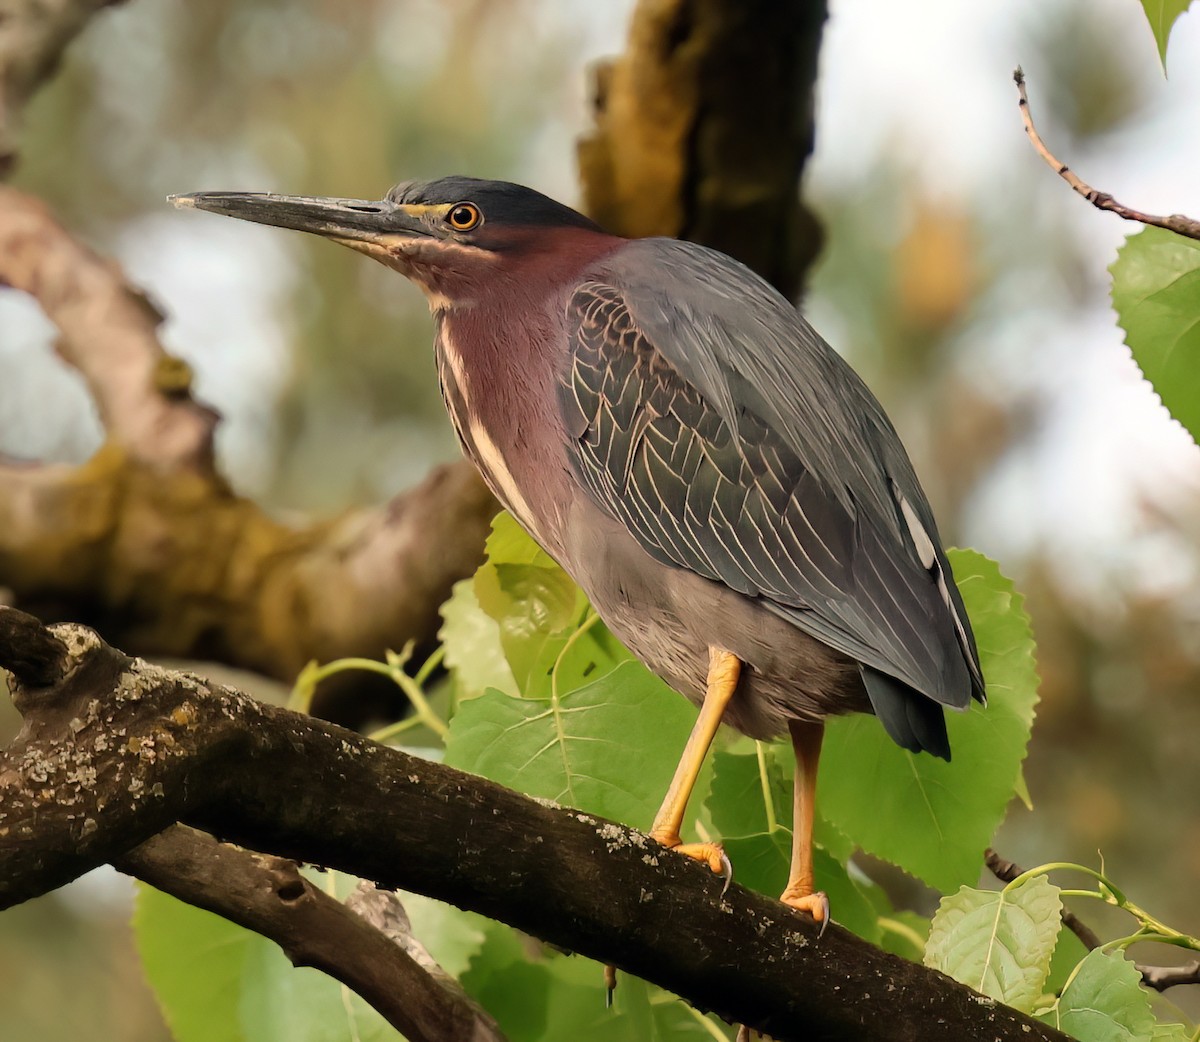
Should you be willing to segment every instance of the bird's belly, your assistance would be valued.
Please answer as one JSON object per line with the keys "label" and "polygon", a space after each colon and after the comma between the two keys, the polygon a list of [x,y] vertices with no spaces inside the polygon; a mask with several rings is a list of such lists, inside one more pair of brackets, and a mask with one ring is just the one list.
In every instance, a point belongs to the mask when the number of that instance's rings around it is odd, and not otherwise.
{"label": "bird's belly", "polygon": [[783,732],[789,719],[813,720],[850,711],[869,711],[857,664],[741,594],[691,572],[661,564],[648,556],[622,526],[604,517],[593,517],[589,506],[587,519],[575,519],[568,531],[584,534],[568,546],[564,566],[575,576],[610,629],[645,665],[696,704],[704,696],[709,647],[716,646],[736,654],[745,666],[736,696],[725,712],[725,722],[754,738],[771,738]]}

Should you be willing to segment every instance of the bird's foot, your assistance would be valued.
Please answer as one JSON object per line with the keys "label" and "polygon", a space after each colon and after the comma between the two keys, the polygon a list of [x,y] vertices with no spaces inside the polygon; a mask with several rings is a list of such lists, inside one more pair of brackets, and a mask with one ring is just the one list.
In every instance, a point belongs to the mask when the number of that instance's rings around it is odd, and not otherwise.
{"label": "bird's foot", "polygon": [[814,892],[789,886],[780,897],[781,902],[812,917],[820,928],[818,937],[822,936],[830,919],[830,906],[829,901],[825,893],[820,891]]}
{"label": "bird's foot", "polygon": [[708,865],[709,869],[724,878],[723,897],[733,879],[732,864],[720,844],[709,842],[683,843],[679,835],[657,830],[650,832],[651,838],[667,848]]}

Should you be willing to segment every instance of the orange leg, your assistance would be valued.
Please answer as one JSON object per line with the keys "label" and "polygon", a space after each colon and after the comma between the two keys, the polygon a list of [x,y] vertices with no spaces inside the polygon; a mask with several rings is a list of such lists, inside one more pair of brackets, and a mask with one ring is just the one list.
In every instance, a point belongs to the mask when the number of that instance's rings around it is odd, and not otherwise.
{"label": "orange leg", "polygon": [[719,845],[711,843],[682,844],[680,830],[688,802],[708,750],[716,734],[724,712],[735,691],[741,671],[741,661],[729,651],[710,647],[706,691],[697,721],[691,733],[663,803],[654,821],[649,835],[663,845],[708,864],[714,872],[731,875],[728,859]]}
{"label": "orange leg", "polygon": [[824,730],[823,723],[812,723],[793,720],[788,723],[796,759],[794,791],[793,843],[791,869],[788,884],[780,898],[785,904],[809,914],[824,927],[829,918],[829,902],[824,892],[814,892],[814,877],[812,855],[812,832],[815,815],[815,794],[819,757]]}

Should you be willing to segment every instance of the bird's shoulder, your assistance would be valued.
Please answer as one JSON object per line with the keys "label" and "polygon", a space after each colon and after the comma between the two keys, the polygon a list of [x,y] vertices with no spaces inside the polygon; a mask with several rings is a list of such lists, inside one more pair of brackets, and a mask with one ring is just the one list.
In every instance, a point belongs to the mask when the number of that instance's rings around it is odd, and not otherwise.
{"label": "bird's shoulder", "polygon": [[713,251],[671,240],[639,240],[578,282],[569,299],[570,358],[559,395],[579,477],[597,504],[626,525],[652,557],[694,571],[757,599],[845,653],[886,670],[941,701],[961,701],[962,685],[943,675],[959,644],[973,668],[973,644],[928,505],[897,435],[866,386],[781,296],[741,264]]}

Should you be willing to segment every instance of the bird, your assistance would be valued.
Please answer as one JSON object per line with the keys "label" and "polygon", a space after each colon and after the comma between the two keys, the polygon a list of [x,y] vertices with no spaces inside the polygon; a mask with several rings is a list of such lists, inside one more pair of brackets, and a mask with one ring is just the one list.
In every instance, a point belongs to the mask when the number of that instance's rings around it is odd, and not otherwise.
{"label": "bird", "polygon": [[789,735],[796,759],[791,865],[782,901],[826,927],[829,901],[815,885],[812,847],[817,771],[826,717],[851,712],[873,713],[899,747],[950,759],[944,708],[962,710],[986,697],[976,643],[926,496],[894,426],[866,384],[781,293],[732,257],[685,240],[612,236],[580,212],[528,187],[500,181],[453,176],[398,184],[378,201],[232,192],[200,192],[169,197],[173,205],[315,234],[375,258],[421,288],[432,311],[436,364],[443,400],[463,450],[504,507],[582,588],[605,624],[647,667],[699,707],[698,716],[649,836],[727,876],[729,862],[716,842],[683,842],[681,824],[704,759],[722,722],[757,740]]}

